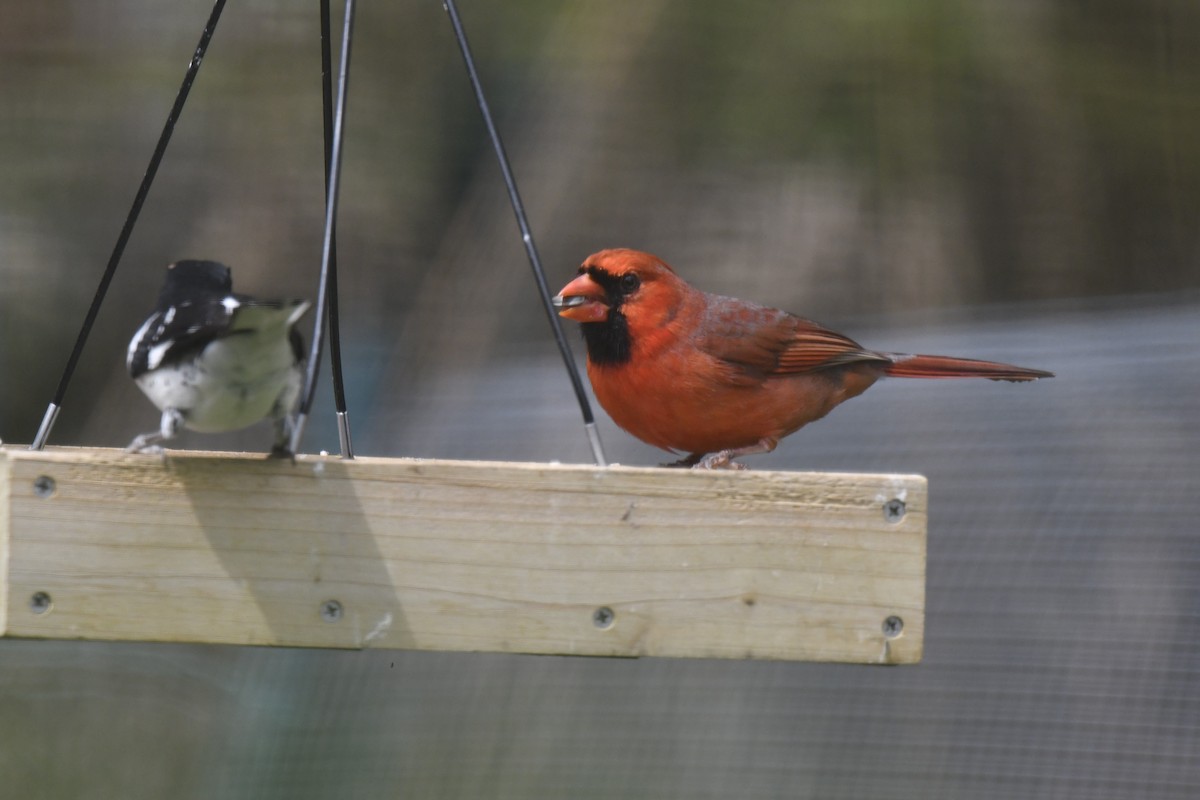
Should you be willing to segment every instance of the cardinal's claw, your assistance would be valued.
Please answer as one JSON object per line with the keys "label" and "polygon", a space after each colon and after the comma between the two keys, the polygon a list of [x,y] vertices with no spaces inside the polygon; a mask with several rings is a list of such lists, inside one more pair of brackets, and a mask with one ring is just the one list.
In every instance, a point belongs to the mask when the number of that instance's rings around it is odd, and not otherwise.
{"label": "cardinal's claw", "polygon": [[730,450],[726,450],[710,454],[700,459],[692,465],[693,469],[713,470],[720,469],[743,470],[749,469],[744,465],[733,460],[733,457],[738,454]]}

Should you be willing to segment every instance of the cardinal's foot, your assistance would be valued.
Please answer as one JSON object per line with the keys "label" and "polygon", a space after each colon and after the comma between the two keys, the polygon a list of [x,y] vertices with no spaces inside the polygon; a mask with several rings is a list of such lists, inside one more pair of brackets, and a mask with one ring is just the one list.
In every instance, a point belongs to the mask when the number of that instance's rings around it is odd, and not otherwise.
{"label": "cardinal's foot", "polygon": [[754,444],[742,447],[723,450],[706,455],[702,454],[693,454],[683,461],[690,462],[693,469],[721,469],[744,470],[749,468],[733,460],[737,457],[772,452],[778,442],[774,438],[765,437]]}
{"label": "cardinal's foot", "polygon": [[733,460],[735,456],[740,455],[740,451],[730,450],[723,450],[700,458],[692,465],[692,469],[713,470],[719,469],[740,470],[748,470],[747,466]]}
{"label": "cardinal's foot", "polygon": [[669,468],[694,468],[698,463],[704,459],[705,453],[693,453],[685,457],[673,462],[660,464],[660,467]]}

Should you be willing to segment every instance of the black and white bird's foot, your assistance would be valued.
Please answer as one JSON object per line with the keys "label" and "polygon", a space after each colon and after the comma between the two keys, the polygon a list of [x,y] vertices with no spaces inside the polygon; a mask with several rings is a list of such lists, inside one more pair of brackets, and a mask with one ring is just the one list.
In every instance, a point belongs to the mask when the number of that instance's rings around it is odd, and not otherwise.
{"label": "black and white bird's foot", "polygon": [[139,453],[161,455],[164,451],[163,443],[174,438],[178,431],[184,424],[183,414],[175,408],[167,408],[163,412],[160,422],[160,429],[138,435],[126,448],[126,453]]}
{"label": "black and white bird's foot", "polygon": [[267,459],[289,459],[294,465],[296,462],[295,453],[291,447],[291,443],[297,422],[293,414],[288,414],[274,419],[275,440]]}
{"label": "black and white bird's foot", "polygon": [[276,443],[268,454],[267,458],[271,460],[278,459],[289,459],[294,465],[296,462],[295,453],[285,444],[280,443]]}
{"label": "black and white bird's foot", "polygon": [[158,431],[154,431],[138,435],[125,449],[125,453],[134,453],[152,455],[161,455],[166,451],[161,443],[162,438]]}

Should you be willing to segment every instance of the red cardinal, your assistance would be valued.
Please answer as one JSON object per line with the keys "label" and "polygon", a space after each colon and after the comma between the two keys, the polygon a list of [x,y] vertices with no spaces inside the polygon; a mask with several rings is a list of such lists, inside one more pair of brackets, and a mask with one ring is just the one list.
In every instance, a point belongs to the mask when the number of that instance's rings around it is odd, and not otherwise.
{"label": "red cardinal", "polygon": [[577,275],[553,300],[561,316],[580,321],[587,348],[587,371],[598,401],[618,425],[641,440],[666,450],[691,454],[672,465],[705,468],[741,467],[735,457],[772,451],[783,438],[865,390],[883,376],[926,378],[976,377],[1012,381],[1031,381],[1053,373],[992,362],[939,356],[886,353],[868,350],[845,336],[787,312],[697,290],[679,278],[671,267],[654,255],[630,249],[608,249],[587,257]]}

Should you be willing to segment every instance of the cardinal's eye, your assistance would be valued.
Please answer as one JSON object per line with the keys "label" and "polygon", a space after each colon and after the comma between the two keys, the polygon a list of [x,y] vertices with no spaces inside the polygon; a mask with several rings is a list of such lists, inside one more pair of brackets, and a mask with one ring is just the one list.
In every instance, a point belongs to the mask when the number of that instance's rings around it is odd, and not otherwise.
{"label": "cardinal's eye", "polygon": [[625,294],[631,294],[639,288],[640,284],[640,279],[636,274],[628,273],[620,278],[620,285],[621,291]]}

